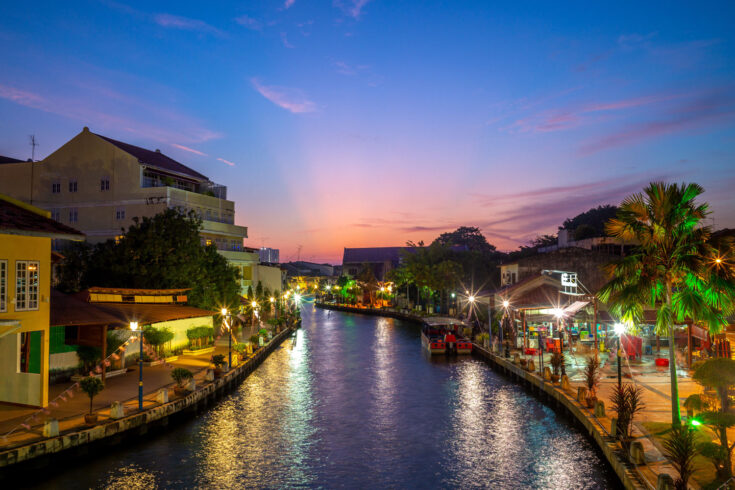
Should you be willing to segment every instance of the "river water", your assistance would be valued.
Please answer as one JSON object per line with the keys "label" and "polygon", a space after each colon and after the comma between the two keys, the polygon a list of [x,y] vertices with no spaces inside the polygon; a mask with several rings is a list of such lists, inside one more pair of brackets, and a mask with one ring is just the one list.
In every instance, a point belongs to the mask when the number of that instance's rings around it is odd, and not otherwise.
{"label": "river water", "polygon": [[422,353],[419,328],[416,324],[389,319],[313,309],[309,304],[304,307],[303,328],[274,352],[240,387],[204,414],[172,428],[161,435],[111,450],[56,473],[43,484],[42,488],[282,488],[286,487],[359,488],[618,488],[617,479],[589,441],[567,421],[479,361],[468,357],[458,359],[430,358]]}

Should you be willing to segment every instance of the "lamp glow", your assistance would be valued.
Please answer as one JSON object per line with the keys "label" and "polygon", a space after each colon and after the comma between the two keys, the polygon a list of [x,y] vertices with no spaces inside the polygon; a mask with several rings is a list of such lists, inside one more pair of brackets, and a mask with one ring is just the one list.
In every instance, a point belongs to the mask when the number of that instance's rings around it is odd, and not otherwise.
{"label": "lamp glow", "polygon": [[508,308],[510,304],[508,300],[504,300],[503,303],[502,302],[504,308]]}
{"label": "lamp glow", "polygon": [[621,335],[625,333],[626,328],[624,324],[622,323],[615,323],[614,326],[614,331],[616,335]]}
{"label": "lamp glow", "polygon": [[139,325],[137,321],[133,321],[129,323],[131,330],[136,331],[138,330],[138,327]]}
{"label": "lamp glow", "polygon": [[475,302],[475,298],[474,296],[470,296],[469,295],[468,300],[470,303],[474,303]]}
{"label": "lamp glow", "polygon": [[275,300],[275,299],[274,297],[270,297],[269,299],[272,304]]}
{"label": "lamp glow", "polygon": [[690,422],[691,425],[695,427],[702,425],[701,422],[695,419],[692,419]]}
{"label": "lamp glow", "polygon": [[559,308],[554,308],[554,313],[553,313],[556,318],[561,318],[564,316],[564,312],[563,309]]}
{"label": "lamp glow", "polygon": [[255,308],[257,307],[257,302],[255,301],[254,300],[251,304],[252,307]]}
{"label": "lamp glow", "polygon": [[222,308],[221,310],[221,314],[222,316],[226,316],[228,312],[227,308]]}
{"label": "lamp glow", "polygon": [[294,295],[294,301],[298,303],[301,299],[301,295],[297,293],[297,294]]}

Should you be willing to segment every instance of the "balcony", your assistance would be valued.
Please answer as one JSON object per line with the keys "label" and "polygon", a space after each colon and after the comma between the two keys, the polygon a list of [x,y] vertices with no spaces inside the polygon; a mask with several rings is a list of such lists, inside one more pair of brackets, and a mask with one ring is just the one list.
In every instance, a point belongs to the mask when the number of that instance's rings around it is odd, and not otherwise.
{"label": "balcony", "polygon": [[141,178],[141,188],[163,187],[167,187],[186,191],[208,196],[219,199],[226,199],[227,193],[227,187],[210,181],[203,182],[167,175],[147,169]]}
{"label": "balcony", "polygon": [[202,223],[201,233],[208,235],[217,235],[238,238],[247,238],[247,227],[215,221],[207,220],[203,220]]}

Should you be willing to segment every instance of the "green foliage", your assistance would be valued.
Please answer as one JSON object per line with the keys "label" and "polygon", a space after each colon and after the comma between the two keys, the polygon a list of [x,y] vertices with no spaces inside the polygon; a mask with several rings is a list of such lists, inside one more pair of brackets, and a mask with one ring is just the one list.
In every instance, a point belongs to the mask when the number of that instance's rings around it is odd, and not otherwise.
{"label": "green foliage", "polygon": [[622,446],[626,451],[629,447],[631,440],[632,429],[635,416],[645,408],[642,397],[642,388],[635,386],[627,384],[615,388],[611,397],[612,409],[617,415],[617,433],[616,435]]}
{"label": "green foliage", "polygon": [[553,370],[553,374],[558,375],[561,367],[565,361],[563,353],[562,353],[557,350],[552,353],[550,360]]}
{"label": "green foliage", "polygon": [[86,346],[79,346],[77,350],[77,355],[80,360],[82,364],[82,367],[85,373],[98,364],[102,357],[101,349],[96,347]]}
{"label": "green foliage", "polygon": [[[611,219],[615,217],[618,211],[618,207],[611,205],[602,205],[579,214],[573,218],[567,218],[559,229],[565,229],[572,232],[575,240],[593,237],[598,237],[605,236],[605,224]],[[582,238],[577,238],[578,233]]]}
{"label": "green foliage", "polygon": [[678,490],[686,490],[688,481],[694,470],[694,458],[698,452],[696,443],[694,430],[690,427],[682,426],[673,426],[669,437],[662,441],[663,451],[666,456],[679,473],[679,477],[675,482],[675,488]]}
{"label": "green foliage", "polygon": [[259,342],[260,336],[256,334],[257,335],[252,335],[249,339],[249,340],[255,347],[259,346]]}
{"label": "green foliage", "polygon": [[95,246],[79,245],[71,248],[60,265],[61,289],[67,292],[77,291],[93,286],[158,289],[181,288],[192,288],[187,297],[191,305],[211,310],[218,310],[222,305],[233,308],[239,304],[239,274],[236,268],[229,265],[224,257],[219,254],[215,246],[202,246],[199,232],[202,222],[193,212],[185,213],[177,209],[167,209],[154,217],[133,218],[134,223],[117,244],[113,239]]}
{"label": "green foliage", "polygon": [[213,356],[212,357],[211,361],[212,363],[217,368],[221,368],[226,363],[225,356],[222,354],[218,354]]}
{"label": "green foliage", "polygon": [[172,379],[176,382],[179,387],[183,387],[185,383],[189,380],[193,378],[193,374],[190,370],[181,367],[177,367],[171,371],[171,375]]}
{"label": "green foliage", "polygon": [[696,368],[692,376],[693,380],[702,385],[711,387],[717,390],[724,389],[726,390],[735,385],[735,360],[720,357],[706,360]]}
{"label": "green foliage", "polygon": [[243,343],[237,343],[232,346],[233,350],[241,354],[246,350],[246,348],[247,344]]}
{"label": "green foliage", "polygon": [[596,396],[596,391],[599,384],[600,372],[600,362],[597,354],[587,357],[584,370],[585,384],[590,393],[591,396]]}
{"label": "green foliage", "polygon": [[104,383],[100,379],[93,376],[89,376],[82,379],[79,383],[81,390],[86,393],[90,399],[90,408],[89,413],[92,414],[93,402],[93,398],[98,394],[104,389]]}
{"label": "green foliage", "polygon": [[469,251],[473,251],[483,253],[488,253],[496,251],[496,247],[488,243],[486,239],[478,227],[472,227],[462,226],[451,232],[447,232],[442,234],[434,240],[433,244],[437,244],[446,247],[462,247]]}
{"label": "green foliage", "polygon": [[263,328],[259,330],[258,335],[261,336],[267,336],[268,332],[267,329]]}
{"label": "green foliage", "polygon": [[[731,267],[713,267],[713,257],[731,253],[731,242],[710,240],[710,228],[703,223],[709,213],[707,204],[698,204],[695,200],[704,190],[696,184],[668,184],[659,182],[649,184],[641,194],[634,194],[623,201],[615,217],[607,222],[606,231],[608,235],[638,244],[630,254],[607,265],[605,270],[611,279],[600,291],[599,296],[609,307],[615,316],[628,323],[638,324],[643,322],[644,308],[654,306],[658,308],[656,326],[658,334],[668,336],[670,345],[674,345],[673,328],[674,321],[682,322],[692,319],[706,323],[712,333],[718,333],[727,322],[725,317],[732,312],[735,293],[735,274]],[[669,361],[671,373],[671,400],[679,400],[674,349],[669,349]],[[680,419],[678,403],[672,403],[672,424],[679,425]]]}
{"label": "green foliage", "polygon": [[190,340],[209,338],[213,337],[214,333],[213,327],[205,326],[192,327],[186,331],[187,338]]}

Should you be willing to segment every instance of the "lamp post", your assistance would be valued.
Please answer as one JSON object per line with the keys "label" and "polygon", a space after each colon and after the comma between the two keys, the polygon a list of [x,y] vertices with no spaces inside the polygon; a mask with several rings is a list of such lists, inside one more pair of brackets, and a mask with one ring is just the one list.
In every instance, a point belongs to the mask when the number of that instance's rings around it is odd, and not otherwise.
{"label": "lamp post", "polygon": [[[138,398],[138,405],[139,411],[143,411],[143,342],[142,327],[138,335],[139,347],[139,375]],[[129,324],[132,331],[137,332],[139,329],[139,325],[137,321],[133,321]]]}
{"label": "lamp post", "polygon": [[621,377],[621,354],[620,337],[624,334],[625,330],[625,325],[622,323],[614,323],[614,331],[617,337],[617,368],[618,388],[620,389],[622,384]]}
{"label": "lamp post", "polygon": [[232,368],[232,338],[231,329],[227,322],[228,312],[227,308],[222,308],[221,313],[223,318],[223,322],[228,332],[228,370]]}

